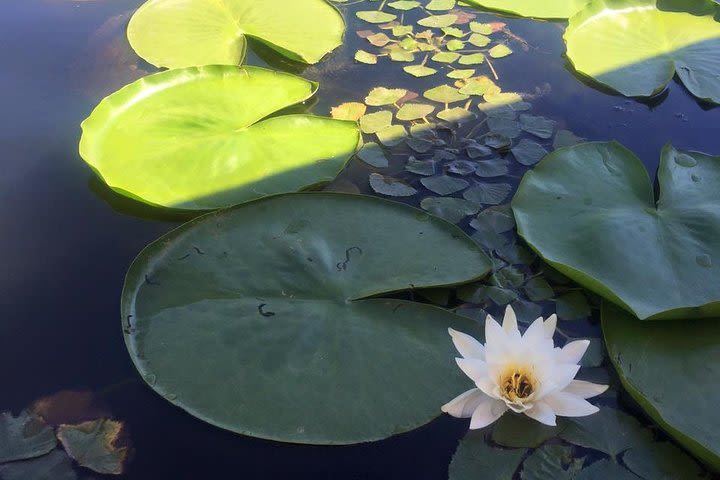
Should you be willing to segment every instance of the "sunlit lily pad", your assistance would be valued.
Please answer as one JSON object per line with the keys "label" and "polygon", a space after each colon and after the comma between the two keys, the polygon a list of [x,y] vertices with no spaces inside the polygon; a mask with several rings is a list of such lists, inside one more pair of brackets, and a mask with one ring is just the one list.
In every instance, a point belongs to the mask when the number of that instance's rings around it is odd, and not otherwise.
{"label": "sunlit lily pad", "polygon": [[659,201],[655,201],[652,184],[643,164],[634,154],[615,142],[582,144],[557,150],[544,158],[522,181],[513,202],[519,233],[543,258],[559,271],[597,293],[635,313],[640,318],[676,318],[720,316],[720,216],[720,158],[702,154],[678,151],[669,146],[663,148],[658,175]]}
{"label": "sunlit lily pad", "polygon": [[373,10],[374,11],[360,11],[356,12],[356,16],[361,19],[365,21],[370,23],[377,24],[389,22],[394,20],[398,17],[396,15],[385,12]]}
{"label": "sunlit lily pad", "polygon": [[720,21],[720,6],[709,0],[674,2],[668,8],[656,6],[656,0],[596,0],[571,20],[565,35],[569,57],[577,71],[627,96],[651,96],[664,89],[676,73],[690,93],[701,99],[720,104]]}
{"label": "sunlit lily pad", "polygon": [[435,107],[426,104],[412,103],[407,103],[400,108],[396,114],[397,120],[408,121],[420,119],[429,116],[435,109]]}
{"label": "sunlit lily pad", "polygon": [[453,25],[456,21],[458,17],[454,14],[446,14],[442,15],[434,15],[421,19],[417,23],[422,26],[434,28],[438,28],[447,27]]}
{"label": "sunlit lily pad", "polygon": [[183,209],[213,209],[275,193],[294,191],[304,187],[333,179],[356,150],[360,137],[356,123],[308,115],[289,115],[263,119],[274,112],[307,99],[316,91],[317,85],[299,77],[254,67],[208,66],[166,71],[136,81],[103,100],[83,124],[83,134],[80,144],[80,154],[109,186],[120,193],[153,205]]}
{"label": "sunlit lily pad", "polygon": [[695,318],[658,322],[643,322],[608,302],[603,302],[602,313],[602,324],[609,355],[625,388],[649,415],[677,441],[699,458],[716,470],[720,470],[720,432],[717,427],[717,400],[720,396],[720,384],[714,380],[720,377],[720,321],[713,319],[700,320]]}
{"label": "sunlit lily pad", "polygon": [[536,0],[464,0],[467,4],[514,14],[529,17],[551,19],[560,19],[569,18],[582,9],[589,3],[589,0],[544,0],[540,1]]}
{"label": "sunlit lily pad", "polygon": [[417,209],[378,198],[345,194],[305,193],[269,197],[201,217],[182,226],[147,247],[134,262],[126,278],[122,303],[123,326],[130,355],[146,382],[169,401],[208,423],[246,435],[291,442],[318,444],[345,444],[379,439],[416,428],[440,414],[438,405],[469,386],[454,362],[454,348],[447,340],[448,326],[480,336],[480,328],[472,321],[432,306],[393,299],[369,298],[398,290],[452,285],[476,279],[489,271],[491,263],[470,238],[457,227]]}
{"label": "sunlit lily pad", "polygon": [[376,87],[369,92],[368,96],[364,100],[367,105],[372,106],[382,106],[395,104],[399,100],[405,96],[408,92],[406,89],[389,89],[385,87]]}
{"label": "sunlit lily pad", "polygon": [[416,77],[423,77],[430,76],[438,72],[433,68],[427,67],[423,65],[414,65],[412,66],[407,66],[403,68],[405,72]]}
{"label": "sunlit lily pad", "polygon": [[461,94],[458,89],[447,85],[440,85],[442,86],[435,87],[424,92],[423,95],[427,99],[441,103],[449,104],[467,100],[469,95]]}
{"label": "sunlit lily pad", "polygon": [[138,9],[131,19],[128,28],[128,39],[138,55],[156,66],[172,68],[218,64],[235,65],[242,62],[245,54],[247,36],[257,39],[290,58],[308,63],[316,63],[341,44],[345,28],[344,20],[336,9],[323,0],[268,0],[261,2],[250,0],[149,0]]}

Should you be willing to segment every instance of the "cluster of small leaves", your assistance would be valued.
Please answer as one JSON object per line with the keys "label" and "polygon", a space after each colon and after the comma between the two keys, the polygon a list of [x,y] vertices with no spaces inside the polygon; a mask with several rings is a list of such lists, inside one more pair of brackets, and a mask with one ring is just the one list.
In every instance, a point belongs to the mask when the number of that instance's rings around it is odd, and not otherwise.
{"label": "cluster of small leaves", "polygon": [[557,480],[598,480],[611,478],[620,480],[697,479],[710,478],[709,474],[691,457],[672,443],[658,438],[658,432],[641,424],[636,418],[612,408],[602,407],[599,413],[592,416],[561,420],[556,427],[545,426],[525,416],[508,413],[493,425],[479,431],[470,431],[460,443],[450,466],[450,480],[463,480],[481,477],[485,472],[492,471],[496,479],[511,480],[518,477],[522,480],[542,480],[550,478]]}
{"label": "cluster of small leaves", "polygon": [[[0,478],[8,480],[74,480],[79,477],[73,468],[73,461],[97,473],[118,475],[122,473],[129,454],[129,447],[124,445],[123,423],[105,418],[96,418],[75,423],[63,423],[69,419],[67,412],[79,404],[86,413],[88,405],[82,402],[84,396],[78,392],[59,392],[61,393],[36,402],[32,409],[23,411],[16,418],[10,412],[0,413]],[[68,400],[74,405],[64,409]],[[64,419],[58,421],[58,414]]]}
{"label": "cluster of small leaves", "polygon": [[[356,12],[356,16],[363,21],[377,26],[379,30],[365,29],[356,33],[367,41],[369,51],[362,49],[356,52],[355,61],[367,64],[377,64],[380,58],[387,57],[394,62],[409,63],[402,70],[413,77],[425,77],[437,74],[443,69],[450,79],[467,79],[476,76],[476,68],[482,65],[498,79],[491,59],[502,58],[514,53],[507,43],[493,39],[491,35],[506,31],[506,24],[501,22],[483,23],[473,21],[476,15],[456,7],[456,0],[431,0],[424,4],[419,1],[398,0],[390,2],[382,2],[377,10],[364,10]],[[417,25],[405,24],[405,13],[422,11],[425,16],[417,21]]]}

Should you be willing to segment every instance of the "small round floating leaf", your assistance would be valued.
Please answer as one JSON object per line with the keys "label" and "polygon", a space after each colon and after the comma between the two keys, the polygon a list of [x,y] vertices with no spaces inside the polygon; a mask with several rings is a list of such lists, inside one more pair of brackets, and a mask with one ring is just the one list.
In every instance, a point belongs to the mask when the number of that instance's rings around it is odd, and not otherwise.
{"label": "small round floating leaf", "polygon": [[559,296],[556,300],[556,311],[560,320],[575,320],[587,318],[591,315],[591,309],[586,297],[582,292],[572,292]]}
{"label": "small round floating leaf", "polygon": [[441,29],[444,35],[453,37],[460,38],[464,37],[466,34],[462,29],[455,27],[444,27]]}
{"label": "small round floating leaf", "polygon": [[416,65],[412,66],[407,66],[403,68],[405,72],[416,77],[423,77],[430,76],[438,72],[437,70],[423,65]]}
{"label": "small round floating leaf", "polygon": [[478,33],[474,33],[469,37],[468,42],[477,47],[482,48],[488,45],[491,41],[491,39],[485,35]]}
{"label": "small round floating leaf", "polygon": [[494,158],[496,159],[482,160],[478,161],[478,167],[476,170],[476,175],[482,177],[497,177],[507,175],[509,163],[507,160],[500,158]]}
{"label": "small round floating leaf", "polygon": [[520,476],[521,480],[574,480],[577,474],[582,467],[582,462],[578,463],[572,461],[572,450],[569,446],[548,444],[542,446],[534,451],[523,463],[523,467]]}
{"label": "small round floating leaf", "polygon": [[236,65],[243,60],[248,36],[259,40],[284,55],[306,63],[317,63],[327,54],[342,44],[345,24],[341,15],[334,7],[322,0],[269,0],[261,2],[249,0],[149,0],[138,9],[129,22],[127,35],[133,49],[144,59],[155,66],[173,68],[218,64]]}
{"label": "small round floating leaf", "polygon": [[58,430],[58,437],[69,456],[82,466],[102,474],[111,474],[118,475],[123,473],[123,469],[129,453],[129,448],[118,444],[123,427],[123,423],[107,419],[101,419],[82,423],[78,425],[59,425]]}
{"label": "small round floating leaf", "polygon": [[398,10],[405,11],[413,9],[422,5],[419,1],[411,0],[399,0],[393,2],[387,3],[388,7]]}
{"label": "small round floating leaf", "polygon": [[434,11],[449,10],[455,7],[456,3],[456,0],[431,0],[425,8],[428,10]]}
{"label": "small round floating leaf", "polygon": [[384,153],[383,149],[377,144],[373,142],[369,142],[364,144],[362,148],[356,154],[362,161],[376,168],[386,168],[389,164],[388,160]]}
{"label": "small round floating leaf", "polygon": [[400,125],[393,125],[376,132],[376,135],[379,141],[384,145],[389,147],[398,145],[408,136],[407,131],[404,126]]}
{"label": "small round floating leaf", "polygon": [[495,83],[489,78],[485,76],[480,76],[478,77],[469,78],[465,83],[460,89],[460,92],[464,94],[480,96],[485,94],[490,89],[496,87]]}
{"label": "small round floating leaf", "polygon": [[455,160],[447,164],[447,168],[448,172],[461,175],[468,175],[475,172],[476,166],[476,162],[471,161],[467,160]]}
{"label": "small round floating leaf", "polygon": [[376,87],[370,91],[368,95],[365,99],[365,103],[370,106],[377,106],[392,105],[405,96],[409,92],[405,89],[390,89],[383,87]]}
{"label": "small round floating leaf", "polygon": [[533,141],[524,138],[516,145],[511,148],[511,151],[517,161],[523,165],[532,166],[541,160],[544,156],[548,154],[547,150],[539,144]]}
{"label": "small round floating leaf", "polygon": [[435,115],[442,120],[449,122],[452,122],[460,124],[469,121],[473,120],[476,118],[475,114],[461,107],[456,107],[444,110]]}
{"label": "small round floating leaf", "polygon": [[383,110],[368,114],[361,117],[359,122],[361,131],[366,134],[373,134],[388,127],[392,124],[393,116],[392,112],[387,110]]}
{"label": "small round floating leaf", "polygon": [[475,70],[471,69],[456,69],[448,72],[446,76],[453,79],[467,79],[475,75]]}
{"label": "small round floating leaf", "polygon": [[435,107],[426,104],[412,103],[406,103],[400,108],[396,114],[396,119],[403,121],[410,121],[423,118],[434,112]]}
{"label": "small round floating leaf", "polygon": [[492,25],[487,23],[483,23],[472,21],[469,25],[471,32],[483,35],[489,35],[495,32]]}
{"label": "small round floating leaf", "polygon": [[528,17],[551,19],[565,19],[571,17],[582,9],[588,4],[590,0],[545,0],[541,1],[533,0],[466,0],[467,4]]}
{"label": "small round floating leaf", "polygon": [[[707,319],[690,318],[659,322],[643,322],[608,302],[603,302],[601,313],[603,331],[609,356],[613,363],[625,388],[652,419],[695,456],[716,470],[720,470],[720,432],[717,428],[717,400],[720,396],[720,383],[713,380],[720,377],[720,362],[714,361],[720,354],[720,322],[717,318]],[[693,414],[688,414],[690,407]]]}
{"label": "small round floating leaf", "polygon": [[418,21],[417,23],[422,26],[433,28],[441,28],[450,26],[454,24],[458,19],[457,15],[453,14],[445,14],[443,15],[435,15],[424,18]]}
{"label": "small round floating leaf", "polygon": [[492,134],[500,135],[507,138],[512,139],[517,138],[521,133],[520,123],[515,120],[498,117],[488,117],[487,124],[489,129]]}
{"label": "small round floating leaf", "polygon": [[451,52],[440,52],[433,55],[432,60],[441,63],[452,63],[459,59],[462,54]]}
{"label": "small round floating leaf", "polygon": [[391,40],[386,34],[382,33],[377,33],[366,37],[366,40],[374,46],[378,47],[382,47],[388,44]]}
{"label": "small round floating leaf", "polygon": [[369,182],[372,189],[377,193],[388,196],[395,197],[406,197],[415,195],[418,191],[409,185],[399,180],[376,173],[372,173],[369,177]]}
{"label": "small round floating leaf", "polygon": [[442,85],[423,92],[423,96],[428,99],[436,102],[448,104],[468,100],[468,95],[461,94],[456,88],[446,85]]}
{"label": "small round floating leaf", "polygon": [[553,149],[557,149],[568,146],[572,146],[585,141],[585,139],[580,137],[576,135],[572,132],[568,130],[558,130],[553,140]]}
{"label": "small round floating leaf", "polygon": [[369,23],[380,24],[390,22],[396,19],[397,15],[392,14],[385,12],[374,10],[370,11],[360,11],[356,12],[356,16],[361,19]]}
{"label": "small round floating leaf", "polygon": [[485,430],[470,430],[461,441],[451,461],[449,468],[449,480],[476,480],[480,479],[505,480],[512,480],[527,450],[523,449],[504,449],[491,447],[484,439]]}
{"label": "small round floating leaf", "polygon": [[420,204],[421,208],[452,223],[458,223],[467,216],[476,214],[479,210],[479,206],[463,199],[451,197],[427,197],[422,200]]}
{"label": "small round floating leaf", "polygon": [[465,47],[465,43],[460,40],[454,39],[447,42],[446,47],[449,50],[455,52],[453,51],[461,50]]}
{"label": "small round floating leaf", "polygon": [[[142,78],[104,99],[82,124],[83,133],[80,143],[80,154],[111,188],[122,194],[152,205],[191,210],[212,209],[235,204],[269,194],[293,191],[334,178],[357,148],[360,138],[356,123],[306,115],[268,116],[287,107],[304,101],[314,94],[318,85],[299,77],[256,67],[206,66],[165,71]],[[322,142],[312,140],[323,137]]]}
{"label": "small round floating leaf", "polygon": [[520,114],[520,122],[523,130],[536,136],[543,139],[548,139],[552,137],[555,127],[555,122],[544,117],[540,116],[535,116],[528,114]]}
{"label": "small round floating leaf", "polygon": [[394,46],[389,47],[389,55],[391,60],[397,62],[412,62],[415,60],[415,56],[413,52],[408,51],[397,45],[392,45]]}
{"label": "small round floating leaf", "polygon": [[720,6],[709,0],[699,0],[691,2],[673,2],[673,8],[657,8],[655,0],[596,0],[571,19],[565,34],[568,56],[577,71],[627,96],[651,96],[663,90],[676,74],[691,93],[701,99],[720,104],[720,19]]}
{"label": "small round floating leaf", "polygon": [[435,174],[435,162],[431,160],[423,161],[418,160],[413,157],[410,157],[405,168],[406,171],[420,175],[427,176],[431,176]]}
{"label": "small round floating leaf", "polygon": [[29,460],[12,462],[0,465],[0,477],[4,480],[77,480],[78,476],[73,469],[72,461],[62,450],[57,449],[46,455]]}
{"label": "small round floating leaf", "polygon": [[349,102],[336,106],[338,107],[332,107],[331,112],[331,118],[338,120],[357,121],[366,113],[366,108],[365,104],[357,102]]}
{"label": "small round floating leaf", "polygon": [[441,176],[429,177],[421,179],[421,183],[427,188],[438,195],[449,195],[462,190],[469,186],[469,182],[463,179],[451,177],[446,175],[439,175]]}
{"label": "small round floating leaf", "polygon": [[316,444],[345,444],[375,440],[416,428],[440,414],[439,406],[468,385],[455,365],[453,344],[446,339],[448,326],[478,336],[481,329],[471,321],[432,306],[393,299],[369,298],[408,288],[432,288],[471,281],[488,272],[492,263],[459,228],[413,207],[373,197],[341,194],[307,193],[270,197],[204,216],[185,224],[146,248],[134,262],[126,279],[122,302],[123,326],[132,315],[125,341],[137,369],[157,393],[204,421],[235,432],[280,441]]}
{"label": "small round floating leaf", "polygon": [[353,58],[358,62],[366,64],[377,64],[378,59],[377,55],[367,52],[363,50],[357,50]]}
{"label": "small round floating leaf", "polygon": [[595,462],[588,467],[584,469],[574,476],[574,480],[605,480],[609,479],[618,480],[639,480],[639,478],[628,470],[620,466],[619,464],[608,459],[602,459]]}
{"label": "small round floating leaf", "polygon": [[513,202],[520,235],[553,267],[591,290],[634,313],[641,319],[704,317],[720,316],[720,260],[720,194],[720,158],[692,152],[680,152],[667,145],[663,150],[658,174],[659,198],[657,202],[649,176],[642,163],[634,154],[615,142],[581,144],[552,152],[524,177]]}
{"label": "small round floating leaf", "polygon": [[510,48],[503,44],[498,44],[493,47],[488,51],[489,55],[493,58],[502,58],[507,56],[513,53],[513,52]]}
{"label": "small round floating leaf", "polygon": [[483,95],[483,99],[488,103],[496,106],[507,105],[519,104],[524,103],[522,100],[522,96],[517,93],[513,92],[503,92],[496,91],[492,92],[489,92]]}
{"label": "small round floating leaf", "polygon": [[[493,442],[506,447],[515,448],[536,448],[549,439],[556,437],[562,428],[547,426],[536,421],[525,415],[508,412],[501,417],[493,426],[492,437]],[[533,320],[538,317],[532,317]]]}
{"label": "small round floating leaf", "polygon": [[459,65],[477,65],[485,63],[485,57],[483,53],[476,53],[472,54],[462,55],[458,61]]}
{"label": "small round floating leaf", "polygon": [[463,193],[463,197],[468,200],[481,204],[492,205],[497,205],[503,202],[509,195],[512,190],[512,185],[504,183],[481,183],[470,188]]}
{"label": "small round floating leaf", "polygon": [[392,27],[392,34],[397,37],[400,37],[405,35],[412,34],[413,30],[413,26],[411,25],[397,25]]}
{"label": "small round floating leaf", "polygon": [[494,149],[503,149],[509,147],[512,143],[511,139],[505,135],[497,133],[491,132],[484,137],[484,141],[485,145]]}

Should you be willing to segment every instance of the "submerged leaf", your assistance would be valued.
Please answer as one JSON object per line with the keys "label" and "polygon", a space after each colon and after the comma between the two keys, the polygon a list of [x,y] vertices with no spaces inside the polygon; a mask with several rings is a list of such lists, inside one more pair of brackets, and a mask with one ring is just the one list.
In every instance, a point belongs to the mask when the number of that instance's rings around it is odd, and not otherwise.
{"label": "submerged leaf", "polygon": [[13,417],[10,412],[0,413],[0,463],[27,459],[44,455],[54,449],[56,445],[56,441],[53,429],[40,419],[27,411],[23,411],[18,417]]}
{"label": "submerged leaf", "polygon": [[77,425],[61,425],[58,429],[58,437],[69,456],[83,466],[101,474],[121,474],[129,451],[128,447],[119,445],[123,427],[122,423],[107,419],[94,420]]}

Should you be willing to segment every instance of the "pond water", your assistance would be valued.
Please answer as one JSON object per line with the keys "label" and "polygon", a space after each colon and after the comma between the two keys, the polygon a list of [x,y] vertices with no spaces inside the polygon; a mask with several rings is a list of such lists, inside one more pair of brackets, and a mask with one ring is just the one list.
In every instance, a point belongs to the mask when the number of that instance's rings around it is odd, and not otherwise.
{"label": "pond water", "polygon": [[[62,390],[89,390],[95,392],[114,418],[126,423],[135,453],[122,479],[272,478],[326,479],[446,479],[449,461],[468,424],[445,416],[418,430],[380,442],[346,447],[317,447],[280,444],[232,434],[205,424],[171,405],[142,383],[130,360],[119,328],[119,300],[126,269],[143,247],[184,220],[135,203],[110,192],[76,153],[81,123],[103,96],[155,69],[138,58],[128,46],[123,32],[129,16],[141,0],[25,0],[4,3],[0,21],[0,142],[3,148],[3,172],[0,176],[0,249],[4,254],[3,273],[0,277],[0,410],[18,412],[37,399]],[[659,97],[642,102],[604,92],[574,75],[563,56],[562,24],[504,17],[477,12],[481,21],[503,21],[515,37],[525,41],[509,40],[515,54],[494,63],[503,90],[529,93],[533,114],[546,116],[581,137],[594,140],[616,139],[637,154],[652,173],[657,168],[661,147],[670,141],[677,148],[720,154],[720,110],[698,102],[676,81]],[[353,62],[354,52],[368,44],[354,32],[370,27],[353,17],[366,1],[340,7],[349,23],[345,44],[319,65],[303,68],[283,60],[253,42],[248,63],[283,68],[321,82],[321,89],[310,107],[312,112],[328,116],[331,107],[347,101],[362,101],[369,90],[378,86],[424,91],[440,83],[436,77],[417,79],[402,73],[401,66],[385,59],[372,66]],[[372,193],[368,181],[369,167],[356,159],[329,188]],[[567,326],[574,335],[598,335],[593,319]],[[408,178],[402,171],[408,152],[399,152],[386,172]],[[504,181],[516,185],[522,170],[514,169]],[[590,376],[609,378],[601,367]],[[413,187],[422,188],[414,176]],[[602,402],[615,404],[611,396]]]}

